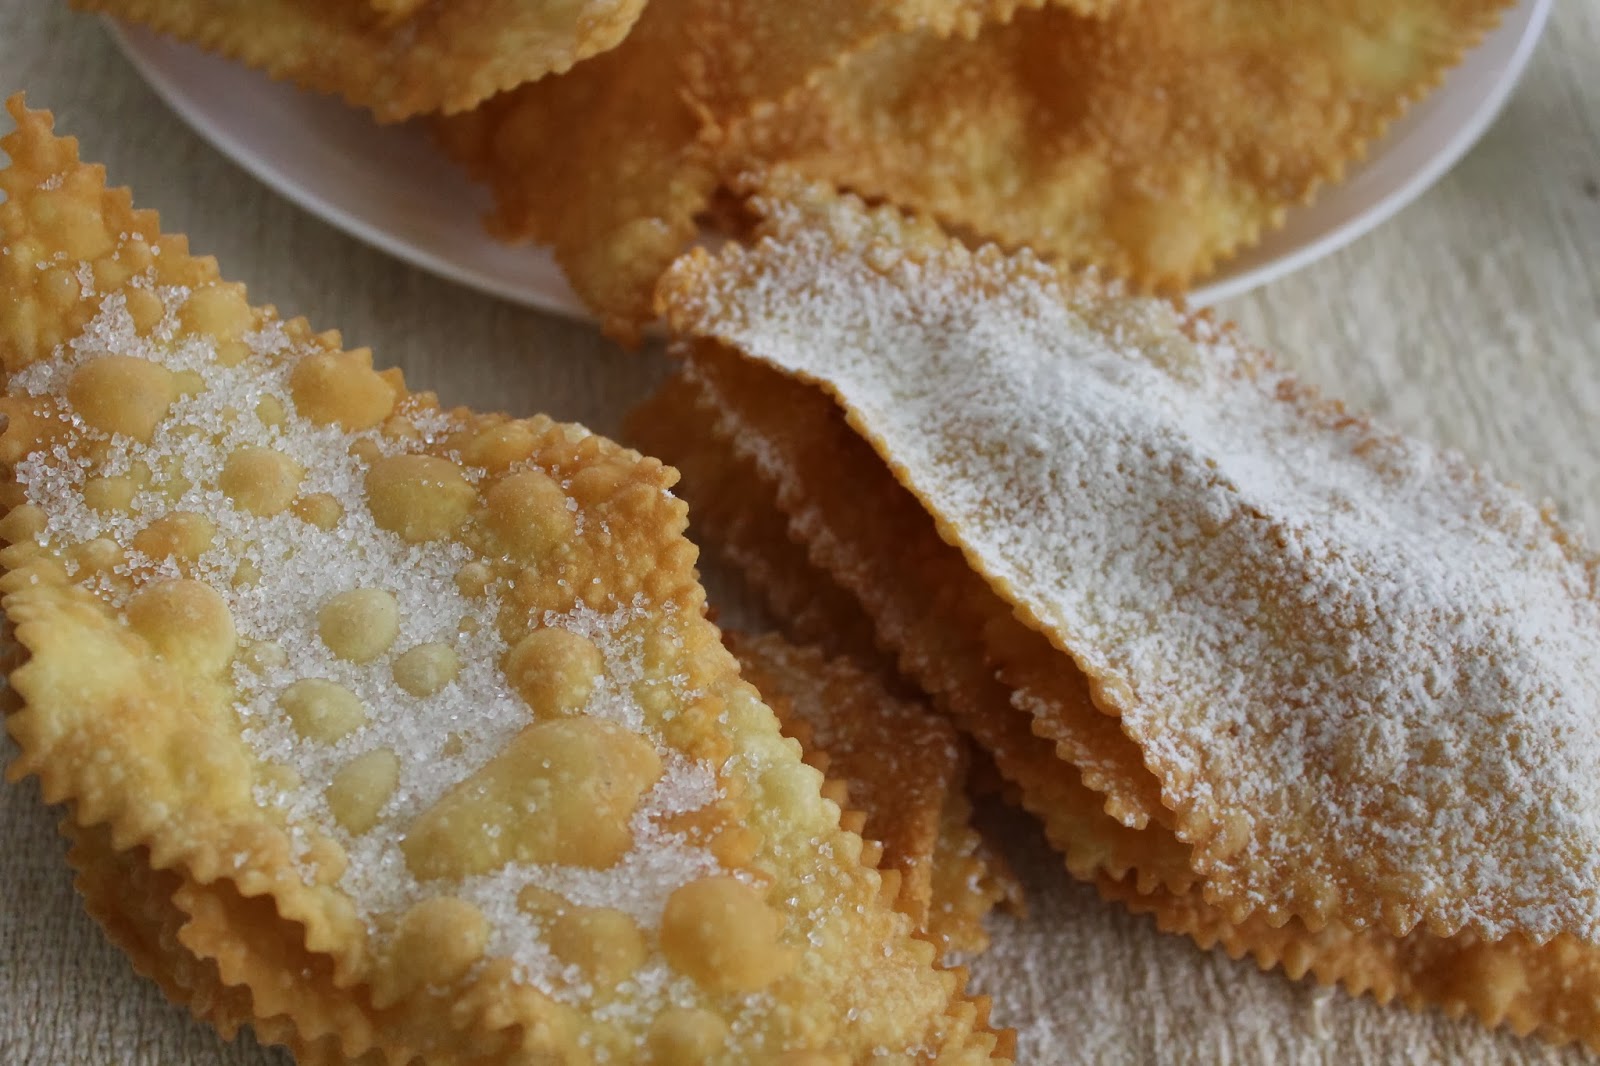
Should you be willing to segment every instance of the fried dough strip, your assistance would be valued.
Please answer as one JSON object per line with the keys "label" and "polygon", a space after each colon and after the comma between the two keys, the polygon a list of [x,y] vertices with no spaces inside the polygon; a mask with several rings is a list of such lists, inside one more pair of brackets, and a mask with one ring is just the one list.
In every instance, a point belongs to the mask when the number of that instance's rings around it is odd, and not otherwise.
{"label": "fried dough strip", "polygon": [[248,3],[228,3],[223,0],[72,0],[76,6],[157,30],[309,89],[333,94],[371,110],[380,121],[395,122],[426,112],[455,112],[468,109],[494,94],[568,68],[621,42],[645,6],[645,0],[393,0],[372,5],[318,0],[252,0]]}
{"label": "fried dough strip", "polygon": [[820,786],[707,622],[670,470],[575,426],[443,410],[329,335],[256,307],[142,211],[15,97],[0,184],[0,356],[5,370],[3,607],[28,658],[9,678],[24,705],[5,720],[21,752],[10,774],[38,774],[46,802],[71,802],[81,824],[102,826],[116,851],[145,848],[150,869],[180,874],[185,946],[313,1041],[337,1032],[341,1055],[463,1063],[513,1050],[553,1056],[675,1054],[710,1063],[766,1061],[797,1050],[858,1059],[870,1049],[977,1064],[997,1056],[985,1010],[881,899],[885,887]]}
{"label": "fried dough strip", "polygon": [[[915,496],[983,582],[1062,651],[1062,669],[1087,673],[1095,705],[1115,714],[1155,774],[1210,901],[1234,918],[1379,923],[1399,936],[1421,923],[1434,934],[1600,937],[1600,742],[1590,724],[1600,693],[1591,665],[1600,652],[1599,558],[1555,517],[1448,451],[1383,430],[1319,395],[1208,319],[1157,300],[1127,300],[1024,255],[969,249],[893,212],[797,186],[754,205],[769,216],[751,244],[680,258],[659,292],[673,329],[696,339],[692,359],[759,363],[838,398],[845,424]],[[763,398],[743,394],[723,406],[742,415]],[[810,483],[789,508],[828,488]]]}
{"label": "fried dough strip", "polygon": [[1506,1027],[1519,1036],[1535,1035],[1556,1045],[1576,1041],[1600,1051],[1600,949],[1563,934],[1539,946],[1517,933],[1492,942],[1467,932],[1443,939],[1420,929],[1398,939],[1377,928],[1355,929],[1334,921],[1314,933],[1296,919],[1276,928],[1257,916],[1236,924],[1196,893],[1142,892],[1127,882],[1103,876],[1095,881],[1102,895],[1136,913],[1152,915],[1160,930],[1190,937],[1204,950],[1219,946],[1235,959],[1249,955],[1264,971],[1279,966],[1290,979],[1299,980],[1309,974],[1319,985],[1340,985],[1353,995],[1369,994],[1382,1005],[1398,999],[1410,1009],[1438,1008],[1453,1019],[1470,1013],[1489,1028]]}
{"label": "fried dough strip", "polygon": [[[1058,754],[1078,767],[1087,786],[1106,795],[1107,810],[1125,824],[1141,829],[1152,817],[1165,821],[1171,814],[1161,805],[1155,779],[1144,769],[1137,749],[1110,718],[1095,711],[1076,669],[1062,669],[1060,657],[1043,637],[1017,622],[1006,605],[969,576],[955,551],[922,535],[927,547],[917,550],[939,574],[935,588],[959,588],[962,617],[981,634],[984,653],[1004,684],[1016,690],[1008,700],[1035,715],[1034,731],[1058,744]],[[769,596],[779,616],[816,630],[826,627],[808,620],[814,614],[848,636],[843,652],[870,645],[856,632],[860,609],[832,603],[836,584],[805,575],[814,568],[782,547],[793,538],[780,532],[779,510],[753,504],[753,478],[738,468],[728,445],[696,430],[695,421],[715,418],[716,406],[706,403],[690,414],[697,393],[690,382],[674,378],[633,417],[634,432],[689,473],[691,484],[705,483],[697,501],[708,528],[757,587]],[[865,460],[842,427],[821,428],[829,423],[826,405],[807,399],[805,392],[775,381],[747,387],[749,397],[768,387],[783,401],[765,406],[773,421],[782,417],[778,409],[791,404],[795,419],[805,416],[821,438],[832,434],[828,464]],[[861,480],[861,499],[878,499],[902,494],[889,478],[874,478],[868,466],[851,475]],[[897,537],[908,538],[919,521],[909,517],[898,528]],[[828,634],[804,632],[799,637],[828,645]]]}
{"label": "fried dough strip", "polygon": [[1146,287],[1182,289],[1283,222],[1285,211],[1333,180],[1496,24],[1509,0],[1415,0],[1386,4],[1363,0],[1302,4],[1261,0],[1125,0],[1097,19],[1054,7],[1024,12],[968,41],[907,34],[884,40],[762,122],[741,130],[748,154],[767,163],[791,163],[808,175],[905,208],[933,213],[958,232],[1105,270]]}

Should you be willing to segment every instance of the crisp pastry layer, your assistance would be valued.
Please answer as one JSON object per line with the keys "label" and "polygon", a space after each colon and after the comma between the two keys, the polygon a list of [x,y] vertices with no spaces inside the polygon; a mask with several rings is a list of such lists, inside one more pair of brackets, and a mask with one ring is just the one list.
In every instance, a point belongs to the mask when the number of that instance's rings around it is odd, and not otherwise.
{"label": "crisp pastry layer", "polygon": [[[21,752],[11,774],[30,774],[121,862],[150,870],[148,903],[129,902],[141,927],[168,923],[162,892],[186,917],[177,939],[211,982],[246,992],[269,1037],[397,1063],[498,1061],[508,1055],[674,1062],[789,1061],[785,1055],[988,1062],[997,1045],[983,1014],[883,898],[885,887],[832,803],[708,623],[671,471],[576,426],[443,409],[337,339],[259,307],[105,180],[17,98],[0,181],[0,355],[5,373],[0,594],[26,660],[9,678],[20,704],[6,719]],[[163,946],[164,967],[188,966]]]}
{"label": "crisp pastry layer", "polygon": [[724,639],[741,663],[743,675],[775,710],[786,733],[800,741],[810,761],[844,789],[841,805],[861,814],[860,833],[884,849],[876,865],[887,881],[897,879],[896,906],[911,916],[921,932],[939,946],[942,954],[981,952],[989,945],[982,918],[1001,900],[1020,903],[1019,886],[992,857],[970,822],[972,811],[965,789],[967,758],[961,739],[949,722],[919,702],[892,696],[881,681],[847,659],[828,656],[817,648],[794,645],[774,634],[750,635],[728,633]]}
{"label": "crisp pastry layer", "polygon": [[674,490],[690,504],[690,531],[703,549],[735,567],[763,600],[785,635],[795,642],[814,646],[873,668],[878,678],[892,684],[897,668],[879,649],[873,623],[861,610],[854,596],[811,565],[805,545],[790,536],[788,518],[777,506],[766,487],[710,429],[718,414],[716,406],[702,402],[701,389],[684,374],[673,374],[629,414],[624,428],[628,441],[647,453],[666,457],[683,478]]}
{"label": "crisp pastry layer", "polygon": [[[1449,454],[1382,432],[1316,396],[1216,327],[1157,302],[1120,300],[1028,258],[960,249],[928,225],[779,180],[753,246],[685,258],[661,289],[670,322],[693,336],[681,382],[708,416],[698,453],[734,456],[720,483],[777,506],[814,564],[856,595],[905,669],[987,747],[1081,875],[1094,875],[1096,852],[1108,858],[1098,879],[1175,928],[1329,980],[1562,1040],[1600,1041],[1589,1018],[1600,994],[1588,981],[1593,752],[1578,652],[1594,639],[1590,556],[1552,517]],[[1120,725],[1121,743],[1099,750],[1061,737],[1104,738],[1075,719],[1091,714]],[[1063,650],[1015,659],[1005,649],[1021,631]],[[1038,674],[1058,693],[1087,684],[1086,705],[1028,689]],[[1484,979],[1470,995],[1442,976],[1469,966]],[[1157,790],[1115,795],[1143,764]],[[1007,697],[982,704],[952,694],[979,691],[985,678]],[[1021,718],[1042,750],[1004,742]],[[1560,971],[1574,975],[1558,995],[1541,993]],[[1452,684],[1414,673],[1419,655]],[[1089,754],[1108,760],[1089,789]]]}
{"label": "crisp pastry layer", "polygon": [[1362,0],[1293,4],[1254,0],[1121,0],[1091,14],[1054,5],[1023,12],[967,41],[907,33],[884,39],[741,133],[744,151],[767,164],[783,163],[838,186],[936,216],[961,233],[1100,269],[1143,285],[1182,289],[1281,224],[1286,211],[1344,172],[1407,106],[1430,90],[1497,22],[1510,0],[1424,0],[1384,5]]}
{"label": "crisp pastry layer", "polygon": [[[1360,931],[1333,920],[1315,932],[1294,918],[1277,926],[1256,914],[1234,925],[1221,910],[1206,903],[1181,841],[1156,826],[1138,833],[1108,815],[1106,797],[1081,785],[1081,772],[1062,747],[1053,760],[1041,736],[1031,758],[1017,757],[1028,731],[1026,713],[1000,702],[975,716],[957,690],[936,701],[981,743],[997,745],[994,762],[1025,806],[1040,818],[1071,873],[1096,884],[1106,898],[1153,917],[1160,928],[1284,972],[1418,1009],[1434,1005],[1454,1017],[1469,1013],[1484,1023],[1560,1043],[1577,1040],[1600,1049],[1600,983],[1589,974],[1599,957],[1593,947],[1565,934],[1541,947],[1516,934],[1495,942],[1467,933],[1443,939],[1419,930],[1397,938],[1374,926]],[[851,476],[842,497],[826,489],[811,493],[821,479],[836,484],[838,471],[872,469],[857,455],[849,466],[836,465],[845,458],[813,447],[827,435],[813,433],[804,453],[788,450],[793,437],[759,417],[751,395],[781,399],[796,413],[821,394],[762,371],[755,393],[734,394],[722,418],[675,419],[689,427],[664,454],[724,457],[717,478],[696,477],[703,467],[686,464],[686,486],[694,513],[744,508],[776,516],[787,528],[807,531],[818,561],[808,584],[842,590],[835,578],[863,591],[856,612],[875,607],[886,639],[903,650],[901,663],[950,662],[953,632],[931,639],[926,631],[949,626],[948,616],[933,609],[935,624],[919,628],[903,624],[908,596],[884,596],[885,590],[929,588],[906,582],[895,561],[916,553],[918,540],[857,539],[851,500],[871,499],[879,516],[910,495],[879,466],[880,482]],[[838,438],[859,440],[825,404],[792,418],[795,423],[835,422]],[[773,563],[790,557],[780,550],[746,571],[754,580],[782,570]],[[775,502],[774,481],[792,487],[793,517]],[[983,674],[982,656],[966,670],[908,675],[929,678]],[[765,455],[763,465],[735,458],[735,440]],[[662,393],[695,392],[682,375],[667,382]],[[737,427],[728,438],[712,435],[711,427]],[[705,360],[695,357],[690,369],[701,378]],[[940,579],[954,581],[962,571],[953,567]],[[929,524],[924,535],[938,540]]]}
{"label": "crisp pastry layer", "polygon": [[380,121],[395,122],[423,113],[461,111],[514,86],[571,68],[574,63],[620,44],[646,5],[646,0],[314,0],[251,0],[247,4],[214,0],[73,0],[75,5],[165,33],[311,90],[334,94],[371,111]]}

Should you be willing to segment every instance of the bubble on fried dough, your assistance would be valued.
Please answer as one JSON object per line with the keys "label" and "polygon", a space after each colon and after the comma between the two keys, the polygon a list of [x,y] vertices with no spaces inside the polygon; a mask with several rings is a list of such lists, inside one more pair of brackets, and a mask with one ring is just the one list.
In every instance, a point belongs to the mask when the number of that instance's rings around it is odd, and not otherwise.
{"label": "bubble on fried dough", "polygon": [[461,666],[459,656],[449,643],[435,641],[422,644],[403,653],[396,658],[393,669],[396,683],[409,694],[422,699],[434,695],[459,675]]}
{"label": "bubble on fried dough", "polygon": [[339,658],[356,663],[366,663],[385,653],[393,643],[399,631],[398,605],[393,594],[384,589],[360,588],[339,593],[323,604],[317,615],[318,632],[326,646]]}
{"label": "bubble on fried dough", "polygon": [[401,455],[378,459],[367,474],[368,505],[379,527],[398,534],[405,540],[415,543],[445,538],[456,532],[465,521],[476,496],[474,489],[458,466],[446,459],[427,455]]}
{"label": "bubble on fried dough", "polygon": [[[218,361],[226,364],[238,363],[248,352],[244,337],[255,326],[255,316],[241,287],[218,283],[193,289],[179,314],[180,322],[187,328],[216,338]],[[282,405],[275,397],[263,397],[262,403],[274,403],[281,413]]]}
{"label": "bubble on fried dough", "polygon": [[336,527],[344,512],[343,504],[335,497],[328,493],[322,492],[299,497],[292,504],[292,511],[296,516],[324,531],[331,530]]}
{"label": "bubble on fried dough", "polygon": [[256,515],[272,515],[284,510],[293,500],[305,472],[294,460],[270,448],[245,446],[229,455],[219,476],[218,486],[241,508]]}
{"label": "bubble on fried dough", "polygon": [[347,687],[321,678],[306,678],[292,683],[280,694],[279,703],[299,737],[327,744],[333,744],[359,729],[367,720],[367,711],[359,697]]}
{"label": "bubble on fried dough", "polygon": [[348,430],[364,430],[376,426],[391,413],[395,402],[394,389],[372,368],[370,352],[363,351],[313,354],[297,363],[289,379],[290,391],[297,412],[318,425],[335,425]]}
{"label": "bubble on fried dough", "polygon": [[392,1004],[411,991],[431,985],[446,985],[461,977],[482,956],[489,938],[489,925],[481,910],[470,903],[450,896],[438,896],[416,903],[403,916],[384,963],[373,983],[374,1000],[380,1007]]}
{"label": "bubble on fried dough", "polygon": [[236,646],[235,626],[226,601],[216,590],[201,582],[192,580],[170,580],[148,586],[128,601],[127,614],[131,628],[148,640],[157,654],[173,659],[199,674],[214,674],[224,669],[232,659]]}
{"label": "bubble on fried dough", "polygon": [[652,1024],[648,1039],[648,1047],[654,1064],[658,1066],[698,1066],[723,1049],[728,1035],[728,1026],[718,1015],[700,1008],[670,1008],[659,1014]]}
{"label": "bubble on fried dough", "polygon": [[549,943],[553,952],[564,964],[578,967],[587,979],[612,987],[633,976],[647,960],[649,948],[633,917],[613,908],[566,908],[547,923]]}
{"label": "bubble on fried dough", "polygon": [[400,765],[393,752],[384,747],[361,754],[340,769],[329,784],[326,796],[328,805],[335,819],[347,832],[358,835],[367,832],[377,823],[380,811],[392,796],[399,779]]}
{"label": "bubble on fried dough", "polygon": [[193,564],[213,546],[217,527],[206,516],[194,512],[174,511],[150,523],[133,538],[132,547],[153,560],[172,558]]}
{"label": "bubble on fried dough", "polygon": [[143,443],[148,442],[174,401],[176,389],[171,372],[157,363],[138,357],[110,354],[79,366],[67,388],[67,399],[90,426],[108,433],[123,434]]}
{"label": "bubble on fried dough", "polygon": [[488,473],[497,474],[530,457],[535,449],[535,440],[526,426],[520,423],[505,423],[481,431],[472,438],[463,451],[463,460],[473,466],[482,468]]}
{"label": "bubble on fried dough", "polygon": [[557,627],[535,629],[523,637],[508,653],[504,667],[508,679],[538,718],[554,717],[577,711],[585,705],[604,666],[603,658],[594,643],[573,632]]}
{"label": "bubble on fried dough", "polygon": [[528,469],[511,473],[491,484],[485,495],[488,524],[509,552],[525,559],[537,560],[555,550],[575,536],[576,526],[572,503],[554,480],[541,471]]}
{"label": "bubble on fried dough", "polygon": [[491,872],[510,862],[602,868],[613,865],[628,851],[633,839],[630,824],[639,800],[661,775],[661,758],[650,744],[625,728],[596,719],[578,718],[529,725],[483,768],[456,786],[409,828],[402,849],[418,879],[455,878]]}
{"label": "bubble on fried dough", "polygon": [[660,934],[663,949],[675,968],[687,974],[706,987],[723,992],[749,992],[765,987],[786,973],[794,964],[793,952],[781,944],[782,918],[763,901],[758,890],[730,877],[714,877],[693,881],[676,890],[668,900]]}

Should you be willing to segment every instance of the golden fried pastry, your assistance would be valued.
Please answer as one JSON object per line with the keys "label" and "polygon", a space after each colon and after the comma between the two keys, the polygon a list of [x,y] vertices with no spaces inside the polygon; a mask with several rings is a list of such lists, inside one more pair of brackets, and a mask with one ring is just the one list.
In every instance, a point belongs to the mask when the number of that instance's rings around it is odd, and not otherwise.
{"label": "golden fried pastry", "polygon": [[[1080,875],[1091,839],[1142,839],[1151,845],[1117,893],[1185,931],[1263,956],[1328,979],[1600,1047],[1590,956],[1595,952],[1596,738],[1585,726],[1596,692],[1585,665],[1600,648],[1594,556],[1554,518],[1454,455],[1383,431],[1321,398],[1210,322],[1157,301],[1121,299],[1023,256],[965,249],[926,224],[782,180],[754,205],[766,215],[753,245],[685,256],[659,290],[701,401],[716,412],[709,431],[764,483],[815,561],[858,596],[904,664],[987,747],[1007,715],[1032,717],[1039,738],[1077,737],[1021,759],[1003,747],[995,762],[1028,796],[1075,774],[1101,730],[1073,719],[1100,716],[1120,726],[1122,746],[1105,745],[1104,789],[1144,765],[1157,790],[1115,797],[1134,809],[1158,800],[1142,823],[1060,791],[1052,839],[1075,833]],[[1027,672],[1004,649],[1020,629],[1058,648],[1053,693],[1086,685],[1089,702],[1012,689]],[[996,670],[1011,701],[964,712],[936,671],[915,664],[941,648],[945,676]],[[1470,995],[1445,978],[1470,970],[1485,977]],[[1168,881],[1173,857],[1187,857],[1192,885]],[[1574,977],[1558,996],[1543,994],[1566,964]],[[966,592],[951,606],[962,572],[984,587]]]}
{"label": "golden fried pastry", "polygon": [[1398,2],[1281,3],[1276,0],[1124,0],[1094,18],[1055,6],[1023,12],[967,41],[907,33],[884,39],[762,121],[742,128],[745,158],[793,165],[812,177],[914,210],[931,212],[958,232],[1109,271],[1142,285],[1181,289],[1282,223],[1286,211],[1332,180],[1494,25],[1510,0],[1402,0]]}
{"label": "golden fried pastry", "polygon": [[998,901],[1019,891],[1003,870],[996,876],[986,865],[981,839],[970,824],[971,808],[963,787],[968,762],[959,737],[948,722],[917,703],[893,697],[878,680],[845,658],[831,658],[817,649],[796,646],[773,634],[754,636],[727,633],[724,640],[740,662],[744,676],[777,713],[785,732],[800,741],[814,765],[845,787],[848,807],[864,815],[861,834],[884,847],[878,869],[899,874],[897,904],[944,952],[980,952],[989,945],[982,918]]}
{"label": "golden fried pastry", "polygon": [[530,241],[549,245],[575,291],[595,311],[608,331],[630,341],[649,318],[652,287],[668,263],[695,238],[695,216],[706,207],[716,183],[711,148],[683,89],[685,57],[689,44],[687,13],[692,0],[652,0],[629,37],[616,49],[564,73],[497,96],[472,111],[438,120],[433,127],[447,153],[493,191],[495,207],[486,222],[491,234],[505,241]]}
{"label": "golden fried pastry", "polygon": [[742,1062],[934,1054],[947,1063],[991,1061],[998,1045],[984,1014],[882,898],[885,887],[822,789],[707,622],[670,470],[575,426],[445,409],[327,334],[259,307],[116,190],[16,98],[0,184],[0,356],[5,372],[0,594],[27,660],[9,679],[21,702],[5,723],[21,750],[12,774],[30,774],[128,868],[149,868],[126,920],[143,938],[170,925],[201,976],[159,934],[150,952],[170,988],[208,989],[201,1012],[234,1019],[240,988],[268,1038],[383,1062],[575,1061]]}
{"label": "golden fried pastry", "polygon": [[[468,113],[441,119],[435,126],[445,151],[493,191],[495,204],[487,226],[498,239],[549,244],[576,292],[597,313],[607,331],[631,343],[651,317],[652,288],[667,264],[696,238],[698,217],[711,210],[723,145],[731,130],[877,39],[916,30],[937,38],[966,32],[1043,0],[813,0],[802,5],[781,0],[653,0],[622,46],[563,75],[524,85]],[[1111,0],[1073,0],[1075,6],[1094,11]]]}
{"label": "golden fried pastry", "polygon": [[646,0],[257,0],[231,4],[220,0],[72,0],[75,5],[160,31],[312,90],[334,94],[371,110],[380,121],[393,122],[426,112],[455,112],[470,108],[491,95],[568,68],[621,42],[643,10]]}

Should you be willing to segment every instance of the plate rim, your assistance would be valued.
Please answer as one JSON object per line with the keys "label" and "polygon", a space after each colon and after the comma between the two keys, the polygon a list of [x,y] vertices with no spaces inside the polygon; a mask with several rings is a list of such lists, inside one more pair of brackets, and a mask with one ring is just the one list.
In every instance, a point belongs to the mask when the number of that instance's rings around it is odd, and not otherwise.
{"label": "plate rim", "polygon": [[1187,298],[1191,304],[1206,306],[1242,295],[1314,263],[1351,244],[1394,217],[1444,177],[1478,143],[1500,115],[1524,75],[1545,28],[1555,0],[1528,0],[1505,11],[1527,10],[1522,31],[1495,84],[1467,121],[1461,124],[1435,154],[1398,187],[1375,202],[1372,207],[1289,253],[1242,273],[1197,287]]}
{"label": "plate rim", "polygon": [[[263,185],[319,220],[413,267],[520,306],[594,324],[599,319],[572,291],[546,245],[523,246],[551,258],[561,284],[548,291],[534,291],[488,270],[468,267],[321,197],[272,164],[264,154],[194,101],[144,47],[131,29],[165,44],[194,47],[165,35],[127,26],[106,15],[102,20],[117,47],[149,88],[197,135]],[[1554,7],[1554,0],[1526,0],[1506,9],[1503,17],[1522,16],[1522,30],[1488,93],[1424,164],[1366,208],[1316,237],[1268,261],[1197,287],[1183,295],[1189,306],[1203,307],[1241,296],[1306,267],[1346,247],[1393,218],[1435,184],[1472,149],[1498,117],[1526,71]],[[238,70],[265,79],[264,73],[240,66]],[[290,91],[305,92],[288,83],[276,82]]]}

